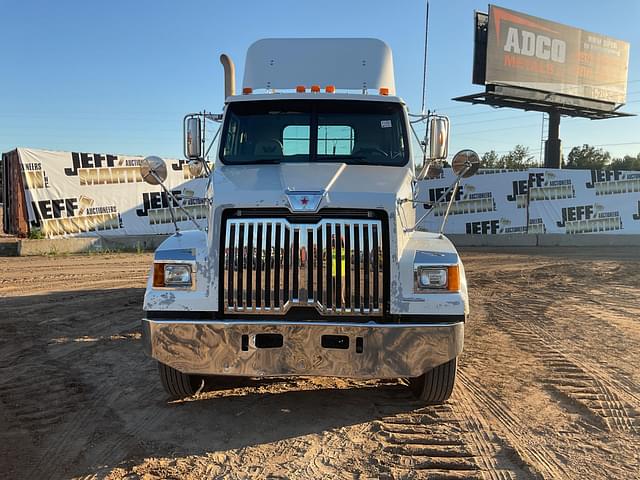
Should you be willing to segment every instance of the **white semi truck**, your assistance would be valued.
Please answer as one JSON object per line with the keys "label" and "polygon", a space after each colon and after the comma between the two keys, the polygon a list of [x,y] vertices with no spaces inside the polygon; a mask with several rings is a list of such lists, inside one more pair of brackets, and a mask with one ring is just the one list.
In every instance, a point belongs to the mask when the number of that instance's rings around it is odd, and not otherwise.
{"label": "white semi truck", "polygon": [[[392,57],[389,47],[378,39],[346,39],[264,39],[252,44],[247,53],[242,92],[236,96],[234,65],[225,54],[221,58],[225,71],[225,103],[222,115],[192,114],[185,117],[185,151],[192,172],[208,174],[208,228],[176,232],[157,249],[144,300],[143,336],[146,352],[158,362],[162,384],[173,398],[190,396],[203,386],[204,377],[231,376],[261,377],[328,376],[362,378],[402,378],[424,403],[443,403],[452,393],[469,308],[464,267],[453,245],[441,232],[418,231],[417,204],[426,202],[421,180],[442,172],[440,162],[447,157],[448,119],[409,114],[404,101],[396,96]],[[443,196],[453,198],[461,177],[475,173],[479,158],[469,149],[456,155],[451,163],[458,179]],[[213,162],[206,162],[202,130],[208,118],[221,123]],[[140,170],[147,182],[162,185],[167,166],[159,157],[147,157]],[[428,122],[430,139],[418,139],[411,123]]]}

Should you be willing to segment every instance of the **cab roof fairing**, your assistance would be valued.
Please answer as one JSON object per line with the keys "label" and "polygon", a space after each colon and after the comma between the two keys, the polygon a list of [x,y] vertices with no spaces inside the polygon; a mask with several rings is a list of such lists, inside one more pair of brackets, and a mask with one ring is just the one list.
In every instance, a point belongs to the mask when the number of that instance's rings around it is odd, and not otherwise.
{"label": "cab roof fairing", "polygon": [[355,90],[353,91],[388,89],[389,95],[395,95],[395,82],[392,53],[390,47],[380,39],[368,38],[274,38],[258,40],[249,47],[246,56],[243,83],[243,88],[274,90],[293,90],[300,84],[308,88],[312,85],[333,85],[338,90]]}

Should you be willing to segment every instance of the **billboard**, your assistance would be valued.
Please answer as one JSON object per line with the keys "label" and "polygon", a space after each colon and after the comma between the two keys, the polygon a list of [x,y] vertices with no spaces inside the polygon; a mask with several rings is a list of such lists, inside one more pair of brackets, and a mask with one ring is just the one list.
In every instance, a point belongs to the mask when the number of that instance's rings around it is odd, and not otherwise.
{"label": "billboard", "polygon": [[[626,100],[629,48],[629,44],[623,41],[499,7],[490,4],[486,43],[486,70],[484,83],[514,86],[612,103],[623,104]],[[476,32],[476,50],[478,46],[478,32]],[[476,30],[480,26],[476,16]],[[474,74],[474,82],[479,79]]]}

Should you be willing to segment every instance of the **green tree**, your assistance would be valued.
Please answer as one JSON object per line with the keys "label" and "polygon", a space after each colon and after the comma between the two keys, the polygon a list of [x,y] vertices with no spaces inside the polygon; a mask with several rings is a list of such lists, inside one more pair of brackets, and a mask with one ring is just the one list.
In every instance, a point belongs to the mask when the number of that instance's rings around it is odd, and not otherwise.
{"label": "green tree", "polygon": [[587,144],[585,144],[580,147],[578,146],[572,148],[568,156],[567,161],[566,168],[573,169],[604,169],[611,160],[611,156],[609,152],[603,150]]}
{"label": "green tree", "polygon": [[499,163],[499,168],[512,169],[524,169],[535,166],[534,156],[530,154],[528,147],[518,144],[509,152],[501,157]]}
{"label": "green tree", "polygon": [[499,157],[495,150],[490,151],[486,152],[482,155],[480,165],[481,168],[487,168],[489,169],[494,168],[498,168],[499,161]]}
{"label": "green tree", "polygon": [[618,158],[613,160],[608,167],[609,169],[614,170],[636,170],[640,171],[640,153],[638,153],[636,157],[629,155],[625,155],[622,159]]}

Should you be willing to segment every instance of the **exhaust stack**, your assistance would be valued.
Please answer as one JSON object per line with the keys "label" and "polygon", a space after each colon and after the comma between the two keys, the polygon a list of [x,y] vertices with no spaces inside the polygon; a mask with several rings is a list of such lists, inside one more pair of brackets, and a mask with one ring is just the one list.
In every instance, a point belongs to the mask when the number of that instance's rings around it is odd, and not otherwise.
{"label": "exhaust stack", "polygon": [[230,96],[235,95],[235,67],[233,62],[229,56],[225,54],[221,54],[220,61],[223,66],[224,70],[224,77],[225,99]]}

